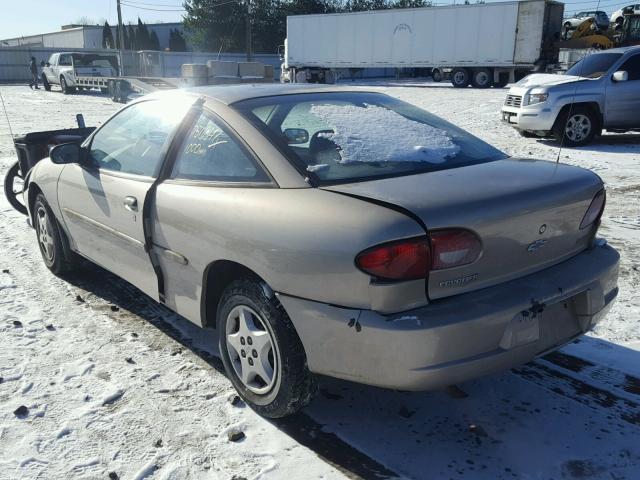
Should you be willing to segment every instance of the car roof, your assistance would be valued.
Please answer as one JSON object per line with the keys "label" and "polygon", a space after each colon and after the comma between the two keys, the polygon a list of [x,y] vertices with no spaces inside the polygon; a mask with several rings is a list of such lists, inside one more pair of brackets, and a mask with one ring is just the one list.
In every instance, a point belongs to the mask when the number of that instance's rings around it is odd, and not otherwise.
{"label": "car roof", "polygon": [[270,83],[268,84],[253,84],[221,85],[194,87],[182,89],[182,91],[198,95],[212,98],[228,105],[244,100],[263,97],[294,94],[317,93],[348,92],[373,92],[365,87],[348,87],[307,84],[284,84]]}

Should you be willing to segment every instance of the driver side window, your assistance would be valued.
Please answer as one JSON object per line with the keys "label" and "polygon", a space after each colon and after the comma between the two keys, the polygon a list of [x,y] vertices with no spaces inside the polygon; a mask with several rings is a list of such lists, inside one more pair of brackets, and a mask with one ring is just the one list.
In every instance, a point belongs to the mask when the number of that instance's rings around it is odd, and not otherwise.
{"label": "driver side window", "polygon": [[97,167],[104,170],[147,176],[155,176],[162,162],[162,156],[167,142],[173,129],[180,123],[189,106],[178,107],[159,101],[145,101],[131,106],[121,111],[96,133],[91,142],[89,155]]}
{"label": "driver side window", "polygon": [[635,81],[640,80],[640,53],[628,59],[624,63],[618,70],[623,71],[628,71],[628,81]]}

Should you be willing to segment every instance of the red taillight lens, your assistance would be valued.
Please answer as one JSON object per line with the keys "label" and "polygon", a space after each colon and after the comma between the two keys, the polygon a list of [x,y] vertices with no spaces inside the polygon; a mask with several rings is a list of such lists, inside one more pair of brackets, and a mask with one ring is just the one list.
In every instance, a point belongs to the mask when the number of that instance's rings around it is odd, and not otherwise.
{"label": "red taillight lens", "polygon": [[455,267],[468,264],[474,262],[480,255],[482,248],[481,243],[478,237],[470,231],[454,229],[456,230],[444,230],[431,233],[432,253],[432,269],[437,270]]}
{"label": "red taillight lens", "polygon": [[588,227],[599,220],[603,213],[606,201],[606,193],[604,189],[602,189],[596,194],[582,220],[580,227],[581,230]]}
{"label": "red taillight lens", "polygon": [[429,242],[427,238],[419,238],[386,244],[363,251],[356,258],[356,265],[366,273],[378,278],[388,280],[408,280],[425,278],[430,268],[431,258]]}

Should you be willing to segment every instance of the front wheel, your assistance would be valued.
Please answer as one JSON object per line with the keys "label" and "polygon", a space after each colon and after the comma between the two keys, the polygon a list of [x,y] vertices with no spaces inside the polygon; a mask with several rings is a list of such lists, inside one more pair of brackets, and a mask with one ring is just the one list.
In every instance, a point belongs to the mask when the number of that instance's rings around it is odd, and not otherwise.
{"label": "front wheel", "polygon": [[224,290],[217,314],[217,326],[219,337],[219,349],[227,375],[240,395],[251,408],[261,415],[271,418],[278,418],[293,414],[308,404],[312,398],[316,388],[314,379],[307,367],[304,349],[294,327],[281,304],[258,280],[245,279],[233,282]]}
{"label": "front wheel", "polygon": [[469,85],[470,81],[470,76],[468,70],[464,68],[454,68],[451,74],[451,82],[455,88],[465,88]]}
{"label": "front wheel", "polygon": [[442,72],[438,68],[434,68],[432,71],[432,78],[434,82],[441,82],[443,78]]}
{"label": "front wheel", "polygon": [[75,258],[67,258],[63,244],[66,240],[63,236],[57,221],[47,202],[42,194],[38,194],[34,203],[33,212],[34,227],[36,232],[40,251],[45,264],[49,270],[56,275],[61,275],[71,270],[76,264]]}
{"label": "front wheel", "polygon": [[574,107],[562,113],[556,121],[553,130],[553,135],[556,140],[562,144],[571,147],[579,147],[589,144],[599,130],[599,122],[597,117],[591,109],[583,107]]}
{"label": "front wheel", "polygon": [[7,199],[12,207],[21,213],[25,215],[27,214],[27,209],[23,201],[24,183],[24,175],[21,170],[19,162],[16,162],[10,167],[5,176],[4,181],[4,192]]}

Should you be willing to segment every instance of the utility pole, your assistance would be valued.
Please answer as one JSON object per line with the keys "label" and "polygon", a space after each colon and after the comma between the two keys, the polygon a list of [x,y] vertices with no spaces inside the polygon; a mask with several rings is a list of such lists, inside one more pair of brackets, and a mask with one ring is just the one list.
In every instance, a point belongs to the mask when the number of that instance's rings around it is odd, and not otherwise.
{"label": "utility pole", "polygon": [[247,9],[246,12],[246,56],[248,62],[252,61],[252,36],[251,13],[251,9],[250,0],[245,0]]}
{"label": "utility pole", "polygon": [[124,42],[124,33],[122,20],[121,7],[120,0],[116,0],[117,2],[118,27],[119,46],[120,68],[120,75],[124,77],[124,64],[123,51],[125,47]]}

